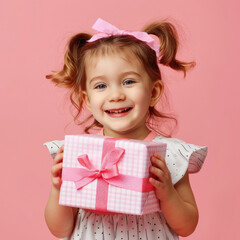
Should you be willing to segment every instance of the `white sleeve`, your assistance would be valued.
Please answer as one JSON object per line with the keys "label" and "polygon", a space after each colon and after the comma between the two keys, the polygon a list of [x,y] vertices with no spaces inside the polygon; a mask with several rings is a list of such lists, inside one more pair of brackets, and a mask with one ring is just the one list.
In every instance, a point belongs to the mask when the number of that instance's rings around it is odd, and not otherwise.
{"label": "white sleeve", "polygon": [[44,145],[48,148],[49,152],[53,159],[54,159],[57,152],[60,147],[64,144],[64,140],[60,141],[59,140],[55,140],[53,141],[47,142],[42,145]]}
{"label": "white sleeve", "polygon": [[173,138],[164,138],[160,136],[158,136],[152,141],[156,142],[160,142],[168,144],[167,145],[167,149],[165,158],[169,171],[170,171],[173,184],[177,183],[184,175],[188,169],[189,174],[190,173],[194,173],[198,172],[201,168],[203,164],[206,157],[208,148],[205,146],[201,147],[193,144],[188,144],[181,140]]}

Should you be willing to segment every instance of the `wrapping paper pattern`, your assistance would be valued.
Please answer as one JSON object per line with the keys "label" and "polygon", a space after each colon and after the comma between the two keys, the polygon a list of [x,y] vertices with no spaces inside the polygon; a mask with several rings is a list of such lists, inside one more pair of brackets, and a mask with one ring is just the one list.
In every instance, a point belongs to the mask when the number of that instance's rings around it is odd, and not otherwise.
{"label": "wrapping paper pattern", "polygon": [[[124,155],[118,164],[119,173],[122,174],[142,178],[149,178],[150,157],[156,152],[165,157],[166,144],[134,140],[120,140],[115,140],[115,147],[120,147],[125,149],[125,153]],[[158,211],[160,210],[159,203],[153,190],[149,192],[138,192],[113,186],[109,184],[107,200],[107,211],[132,214],[143,214]],[[89,159],[95,167],[99,169],[101,166],[102,151],[105,137],[98,135],[65,135],[65,141],[63,165],[63,175],[64,173],[64,168],[70,167],[79,168],[81,167],[77,160],[78,155],[88,154]],[[61,188],[59,204],[89,209],[95,209],[97,184],[97,179],[79,190],[76,189],[74,182],[70,181],[63,181]]]}

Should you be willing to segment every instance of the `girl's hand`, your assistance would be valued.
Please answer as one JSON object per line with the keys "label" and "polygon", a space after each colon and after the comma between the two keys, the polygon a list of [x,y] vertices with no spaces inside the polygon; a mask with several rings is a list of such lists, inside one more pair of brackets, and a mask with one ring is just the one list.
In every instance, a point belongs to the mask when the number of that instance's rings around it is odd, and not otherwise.
{"label": "girl's hand", "polygon": [[61,178],[62,170],[63,162],[62,164],[63,159],[64,145],[62,145],[58,150],[53,162],[52,168],[51,169],[51,173],[52,183],[55,188],[59,190],[61,190],[60,189],[62,182]]}
{"label": "girl's hand", "polygon": [[149,181],[155,188],[155,192],[157,197],[161,202],[163,201],[167,201],[171,196],[175,189],[172,183],[171,176],[171,175],[166,164],[165,159],[155,152],[151,158],[152,166],[150,166],[150,171],[154,176],[155,177],[150,177]]}

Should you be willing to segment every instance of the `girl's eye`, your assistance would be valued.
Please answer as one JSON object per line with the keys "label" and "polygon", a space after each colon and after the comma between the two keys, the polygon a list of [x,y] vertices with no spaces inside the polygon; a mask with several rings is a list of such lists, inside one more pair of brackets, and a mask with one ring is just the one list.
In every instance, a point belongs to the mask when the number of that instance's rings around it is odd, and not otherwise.
{"label": "girl's eye", "polygon": [[99,84],[95,86],[95,89],[102,89],[106,88],[106,84]]}
{"label": "girl's eye", "polygon": [[135,83],[135,81],[131,79],[128,79],[124,81],[123,84],[124,85],[130,85],[134,83]]}

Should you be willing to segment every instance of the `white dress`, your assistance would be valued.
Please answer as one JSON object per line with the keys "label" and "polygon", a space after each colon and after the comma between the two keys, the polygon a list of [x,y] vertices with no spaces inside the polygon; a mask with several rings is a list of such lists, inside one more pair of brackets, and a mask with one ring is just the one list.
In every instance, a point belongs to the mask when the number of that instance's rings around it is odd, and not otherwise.
{"label": "white dress", "polygon": [[[69,238],[65,238],[65,240],[142,240],[175,240],[179,239],[177,234],[168,226],[162,212],[158,212],[142,215],[120,214],[108,214],[102,215],[83,209],[79,209],[76,220],[75,227],[72,234]],[[179,139],[171,138],[167,138],[151,133],[145,140],[151,140],[155,142],[167,143],[167,150],[165,159],[170,172],[173,184],[177,183],[182,178],[186,172],[193,173],[198,172],[201,168],[207,154],[207,147],[200,147],[192,144],[188,144]],[[65,141],[52,141],[52,142],[45,143],[53,159],[58,149]]]}

